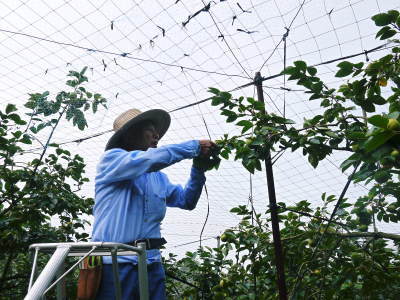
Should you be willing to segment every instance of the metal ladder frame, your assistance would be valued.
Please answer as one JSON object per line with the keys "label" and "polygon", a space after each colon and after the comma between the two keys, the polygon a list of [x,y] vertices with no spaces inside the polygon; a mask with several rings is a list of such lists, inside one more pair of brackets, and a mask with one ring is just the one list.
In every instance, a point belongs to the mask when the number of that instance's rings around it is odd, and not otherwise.
{"label": "metal ladder frame", "polygon": [[[40,243],[30,245],[29,250],[35,250],[32,270],[29,283],[28,292],[24,299],[27,300],[36,300],[43,299],[43,296],[52,288],[57,285],[59,291],[64,277],[82,262],[87,256],[109,256],[111,253],[113,274],[115,285],[115,296],[117,300],[121,300],[121,287],[119,277],[117,255],[138,255],[138,271],[140,295],[140,299],[145,300],[149,300],[148,289],[148,284],[146,248],[146,243],[139,243],[137,247],[132,246],[121,243],[107,242],[77,242],[75,243]],[[34,281],[37,265],[38,252],[41,251],[45,253],[54,253],[38,277],[34,283]],[[61,274],[60,271],[64,266],[64,260],[69,256],[82,256],[70,269]],[[57,292],[57,299],[63,299],[62,293]],[[60,276],[52,283],[58,273]]]}

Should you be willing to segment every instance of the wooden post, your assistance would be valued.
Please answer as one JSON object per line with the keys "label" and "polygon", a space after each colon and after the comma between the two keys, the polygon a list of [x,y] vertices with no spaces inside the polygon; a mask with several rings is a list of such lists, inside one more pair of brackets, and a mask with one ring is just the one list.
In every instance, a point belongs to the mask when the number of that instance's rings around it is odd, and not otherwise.
{"label": "wooden post", "polygon": [[[278,210],[276,199],[276,195],[275,190],[273,173],[272,164],[270,151],[268,150],[265,160],[265,165],[267,181],[269,201],[269,205],[271,214],[271,218],[273,237],[274,248],[275,254],[279,295],[279,299],[283,300],[287,300],[287,292],[285,280],[284,265],[284,257],[282,249],[280,233],[279,225]],[[255,84],[257,89],[258,101],[265,103],[264,98],[262,84],[262,78],[260,72],[257,72],[255,76]]]}

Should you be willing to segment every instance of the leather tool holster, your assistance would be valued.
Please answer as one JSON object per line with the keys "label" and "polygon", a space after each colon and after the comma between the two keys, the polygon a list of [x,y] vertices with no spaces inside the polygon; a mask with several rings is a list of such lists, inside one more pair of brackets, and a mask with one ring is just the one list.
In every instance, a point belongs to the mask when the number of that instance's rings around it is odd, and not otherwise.
{"label": "leather tool holster", "polygon": [[81,267],[79,273],[78,285],[77,294],[77,300],[91,300],[96,298],[97,293],[100,286],[102,275],[102,256],[90,256],[85,258],[82,262]]}

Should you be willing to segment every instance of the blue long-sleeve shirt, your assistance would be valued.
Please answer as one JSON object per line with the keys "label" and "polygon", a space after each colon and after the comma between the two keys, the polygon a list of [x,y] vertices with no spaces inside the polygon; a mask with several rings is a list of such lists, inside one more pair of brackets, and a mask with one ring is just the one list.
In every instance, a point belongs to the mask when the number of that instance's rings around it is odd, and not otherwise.
{"label": "blue long-sleeve shirt", "polygon": [[[174,185],[170,183],[167,176],[159,170],[182,160],[196,157],[200,152],[200,146],[198,141],[193,140],[179,144],[169,145],[156,148],[150,148],[146,151],[128,151],[117,148],[106,151],[102,157],[97,167],[97,174],[95,180],[95,192],[94,221],[92,235],[92,240],[125,243],[140,239],[161,237],[160,224],[166,214],[166,206],[180,208],[189,210],[194,209],[199,199],[205,180],[204,172],[192,167],[189,180],[184,188],[180,185]],[[159,249],[147,250],[148,263],[162,261]],[[118,256],[118,262],[137,262],[137,256]],[[111,263],[111,257],[104,257],[103,263]]]}

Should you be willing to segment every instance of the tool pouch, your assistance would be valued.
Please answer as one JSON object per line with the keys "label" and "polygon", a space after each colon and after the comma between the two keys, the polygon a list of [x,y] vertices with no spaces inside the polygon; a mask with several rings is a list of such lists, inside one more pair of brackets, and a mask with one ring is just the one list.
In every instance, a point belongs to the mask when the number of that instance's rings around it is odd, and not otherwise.
{"label": "tool pouch", "polygon": [[101,282],[102,272],[102,256],[89,256],[84,259],[81,266],[79,274],[77,294],[77,300],[90,300],[95,299]]}

